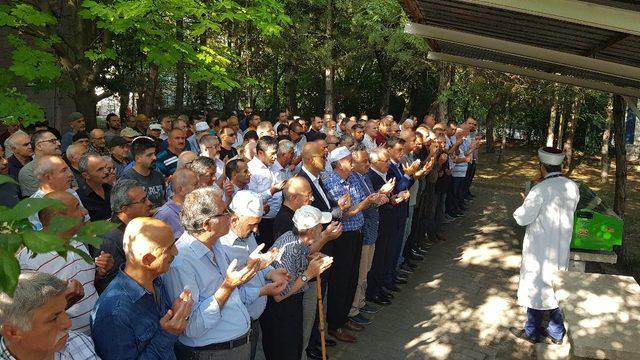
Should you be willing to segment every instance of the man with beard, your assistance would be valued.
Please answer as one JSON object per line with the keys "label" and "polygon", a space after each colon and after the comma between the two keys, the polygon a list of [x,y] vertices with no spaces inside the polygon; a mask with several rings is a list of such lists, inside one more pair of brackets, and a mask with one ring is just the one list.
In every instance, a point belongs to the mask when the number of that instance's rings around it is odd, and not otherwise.
{"label": "man with beard", "polygon": [[160,207],[165,201],[165,193],[166,189],[164,176],[154,168],[156,157],[156,149],[154,141],[147,137],[139,137],[132,142],[131,151],[134,157],[134,163],[132,167],[122,175],[122,178],[137,180],[145,189],[148,198],[152,203],[154,208]]}
{"label": "man with beard", "polygon": [[66,119],[70,128],[70,130],[62,136],[61,143],[61,151],[65,152],[67,147],[73,143],[73,137],[76,133],[84,131],[86,126],[86,123],[84,115],[78,112],[74,112],[69,114]]}

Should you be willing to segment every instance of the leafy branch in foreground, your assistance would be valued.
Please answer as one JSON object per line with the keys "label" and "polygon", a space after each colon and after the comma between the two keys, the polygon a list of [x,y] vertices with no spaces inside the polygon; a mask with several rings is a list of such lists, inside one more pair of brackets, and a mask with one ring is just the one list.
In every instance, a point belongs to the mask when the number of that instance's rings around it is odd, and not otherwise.
{"label": "leafy branch in foreground", "polygon": [[[27,217],[49,207],[62,208],[63,204],[59,201],[47,198],[27,198],[22,200],[11,209],[0,205],[0,291],[13,296],[20,272],[20,268],[16,255],[19,250],[25,247],[34,254],[56,252],[65,258],[69,251],[77,253],[87,262],[92,263],[93,259],[90,255],[79,250],[69,244],[69,240],[57,235],[79,225],[81,220],[63,216],[58,216],[53,219],[47,231],[34,231]],[[107,221],[96,221],[83,224],[77,232],[73,239],[88,245],[99,247],[101,243],[101,235],[117,226]],[[15,180],[8,176],[0,175],[0,186],[9,183],[15,183]]]}

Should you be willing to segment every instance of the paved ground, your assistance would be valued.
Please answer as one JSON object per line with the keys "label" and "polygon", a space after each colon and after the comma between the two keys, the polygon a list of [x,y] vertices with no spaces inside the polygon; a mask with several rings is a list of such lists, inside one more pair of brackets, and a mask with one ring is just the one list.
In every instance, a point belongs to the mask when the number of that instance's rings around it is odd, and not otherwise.
{"label": "paved ground", "polygon": [[445,231],[449,241],[435,245],[420,264],[410,281],[396,297],[393,304],[374,316],[374,323],[368,326],[364,332],[358,334],[358,343],[350,345],[341,344],[329,350],[330,359],[369,359],[531,359],[533,350],[532,346],[511,336],[508,331],[509,326],[521,326],[526,314],[515,304],[515,298],[520,260],[520,241],[523,232],[512,219],[511,214],[520,201],[516,191],[498,191],[492,188],[475,188],[474,192],[476,197],[465,217],[449,225]]}

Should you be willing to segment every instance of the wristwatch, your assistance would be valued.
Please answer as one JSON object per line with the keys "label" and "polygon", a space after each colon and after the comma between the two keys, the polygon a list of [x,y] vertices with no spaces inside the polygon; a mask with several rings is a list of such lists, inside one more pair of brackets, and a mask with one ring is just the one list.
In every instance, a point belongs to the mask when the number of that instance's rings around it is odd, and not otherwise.
{"label": "wristwatch", "polygon": [[305,283],[306,283],[310,280],[309,279],[306,275],[302,274],[301,276],[301,280]]}

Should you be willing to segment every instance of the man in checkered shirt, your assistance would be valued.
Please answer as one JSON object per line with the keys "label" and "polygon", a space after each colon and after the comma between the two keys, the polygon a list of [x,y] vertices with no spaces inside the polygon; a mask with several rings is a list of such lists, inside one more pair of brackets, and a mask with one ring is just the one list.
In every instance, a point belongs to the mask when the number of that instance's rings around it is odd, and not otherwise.
{"label": "man in checkered shirt", "polygon": [[67,282],[61,280],[50,274],[34,272],[26,272],[21,274],[13,297],[0,293],[0,360],[29,359],[84,360],[89,359],[99,359],[94,350],[94,345],[90,337],[79,332],[69,331],[71,322],[65,311],[68,301],[67,296],[72,293],[68,290]]}

